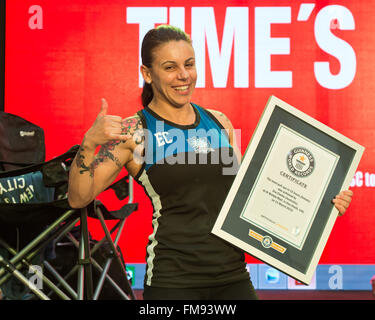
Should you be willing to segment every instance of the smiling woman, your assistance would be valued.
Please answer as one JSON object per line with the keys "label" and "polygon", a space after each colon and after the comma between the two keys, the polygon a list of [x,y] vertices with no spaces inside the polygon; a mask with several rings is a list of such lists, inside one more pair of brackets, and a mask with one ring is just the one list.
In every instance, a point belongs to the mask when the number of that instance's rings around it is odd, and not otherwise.
{"label": "smiling woman", "polygon": [[[141,50],[142,58],[141,71],[145,82],[142,94],[143,109],[127,119],[107,114],[108,108],[106,101],[102,100],[102,108],[92,126],[86,133],[76,160],[70,171],[69,188],[69,201],[72,207],[84,207],[113,182],[123,166],[143,188],[153,206],[152,231],[146,250],[146,272],[144,282],[144,299],[257,299],[246,267],[244,252],[210,233],[234,179],[237,170],[224,173],[228,167],[238,168],[241,156],[236,144],[233,126],[223,113],[203,108],[190,101],[197,79],[194,50],[189,37],[185,32],[170,26],[161,26],[149,31],[144,37]],[[100,144],[102,148],[96,156],[95,151]]]}
{"label": "smiling woman", "polygon": [[[153,205],[152,231],[146,250],[147,268],[145,278],[144,299],[252,299],[256,298],[245,263],[244,252],[212,234],[211,230],[234,178],[235,170],[230,174],[223,174],[226,167],[238,167],[240,155],[234,139],[233,128],[229,120],[220,112],[205,109],[190,102],[197,80],[194,51],[189,37],[185,32],[170,26],[161,26],[151,30],[145,35],[142,45],[142,62],[141,71],[145,81],[142,96],[143,109],[127,119],[108,114],[108,105],[103,98],[101,109],[93,125],[86,133],[76,160],[70,171],[68,200],[72,207],[82,207],[89,203],[113,181],[123,166],[145,190]],[[222,155],[230,155],[231,164],[227,159]],[[100,144],[101,148],[96,156],[95,151]],[[136,159],[146,159],[143,163]]]}
{"label": "smiling woman", "polygon": [[[161,111],[167,107],[171,106],[179,108],[189,106],[191,97],[194,90],[197,78],[195,63],[195,54],[189,36],[184,32],[174,27],[163,25],[155,29],[149,31],[146,35],[143,41],[141,50],[142,60],[141,72],[145,81],[142,94],[142,102],[144,107],[148,106],[155,111]],[[175,116],[174,111],[172,108],[169,117]],[[188,108],[191,114],[192,109]]]}
{"label": "smiling woman", "polygon": [[[194,90],[197,77],[195,65],[194,51],[191,45],[185,41],[171,41],[159,46],[153,50],[154,58],[150,68],[142,64],[141,71],[146,83],[151,85],[153,97],[148,106],[155,111],[166,111],[168,107],[176,107],[178,108],[189,107],[191,96]],[[174,109],[171,113],[168,117],[173,117],[174,113]],[[193,110],[189,108],[191,112]]]}

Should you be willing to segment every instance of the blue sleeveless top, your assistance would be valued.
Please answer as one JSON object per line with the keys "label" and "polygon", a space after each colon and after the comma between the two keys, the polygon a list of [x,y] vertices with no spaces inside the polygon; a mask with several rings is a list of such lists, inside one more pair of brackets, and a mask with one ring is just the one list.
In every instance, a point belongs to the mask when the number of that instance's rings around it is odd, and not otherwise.
{"label": "blue sleeveless top", "polygon": [[150,236],[146,251],[146,265],[145,285],[151,286],[175,288],[202,287],[221,285],[250,278],[245,266],[244,252],[213,235],[211,231],[232,183],[238,167],[238,163],[225,130],[211,113],[195,104],[192,104],[196,115],[195,122],[190,125],[179,125],[164,119],[147,107],[139,112],[145,132],[145,163],[135,179],[144,189],[152,203],[154,212],[152,221],[153,231]]}
{"label": "blue sleeveless top", "polygon": [[213,115],[209,114],[197,105],[193,104],[196,117],[194,124],[188,125],[178,125],[162,118],[150,109],[146,107],[142,112],[147,125],[147,149],[145,161],[146,162],[145,169],[148,170],[153,164],[162,162],[164,158],[166,162],[180,164],[189,160],[182,156],[186,153],[198,154],[207,154],[222,147],[231,148],[226,131],[216,119]]}

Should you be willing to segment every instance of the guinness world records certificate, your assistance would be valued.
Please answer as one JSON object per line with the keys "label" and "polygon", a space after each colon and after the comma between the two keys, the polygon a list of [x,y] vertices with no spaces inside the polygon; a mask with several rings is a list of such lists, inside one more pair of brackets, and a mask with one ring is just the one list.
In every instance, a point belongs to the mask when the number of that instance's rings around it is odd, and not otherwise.
{"label": "guinness world records certificate", "polygon": [[296,279],[306,284],[310,282],[337,216],[337,211],[331,201],[340,191],[348,188],[364,150],[363,147],[277,98],[271,96],[244,156],[239,170],[212,231],[218,236]]}

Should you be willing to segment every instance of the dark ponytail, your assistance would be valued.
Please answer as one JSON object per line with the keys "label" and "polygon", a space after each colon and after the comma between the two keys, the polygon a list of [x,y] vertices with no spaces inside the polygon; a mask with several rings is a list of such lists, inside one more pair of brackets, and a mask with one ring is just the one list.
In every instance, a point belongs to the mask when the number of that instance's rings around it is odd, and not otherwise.
{"label": "dark ponytail", "polygon": [[145,107],[152,101],[153,97],[153,92],[151,84],[144,82],[143,88],[141,96],[142,102],[143,107]]}
{"label": "dark ponytail", "polygon": [[[178,41],[182,40],[192,44],[190,37],[186,33],[180,29],[176,27],[168,25],[162,25],[158,27],[150,30],[146,34],[143,40],[141,48],[141,54],[142,64],[151,69],[153,58],[153,51],[160,45],[167,42],[172,41]],[[152,101],[153,97],[153,92],[151,84],[144,82],[144,84],[141,96],[142,102],[143,107],[145,107]]]}

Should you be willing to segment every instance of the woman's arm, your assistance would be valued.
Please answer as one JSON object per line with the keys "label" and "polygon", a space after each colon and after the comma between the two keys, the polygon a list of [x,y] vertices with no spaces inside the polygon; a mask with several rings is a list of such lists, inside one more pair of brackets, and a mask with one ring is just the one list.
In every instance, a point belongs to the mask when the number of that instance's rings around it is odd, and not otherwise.
{"label": "woman's arm", "polygon": [[[92,200],[112,183],[125,164],[129,161],[132,153],[128,146],[132,136],[131,120],[123,119],[119,116],[107,115],[108,105],[103,98],[101,110],[91,128],[87,131],[70,169],[69,177],[68,200],[71,207],[76,208],[80,208],[89,204]],[[101,146],[97,156],[95,153],[98,146]]]}
{"label": "woman's arm", "polygon": [[215,110],[208,110],[211,114],[215,116],[215,117],[220,123],[227,132],[229,137],[229,142],[230,144],[233,148],[239,163],[241,163],[242,155],[236,141],[236,131],[228,117],[223,113]]}

